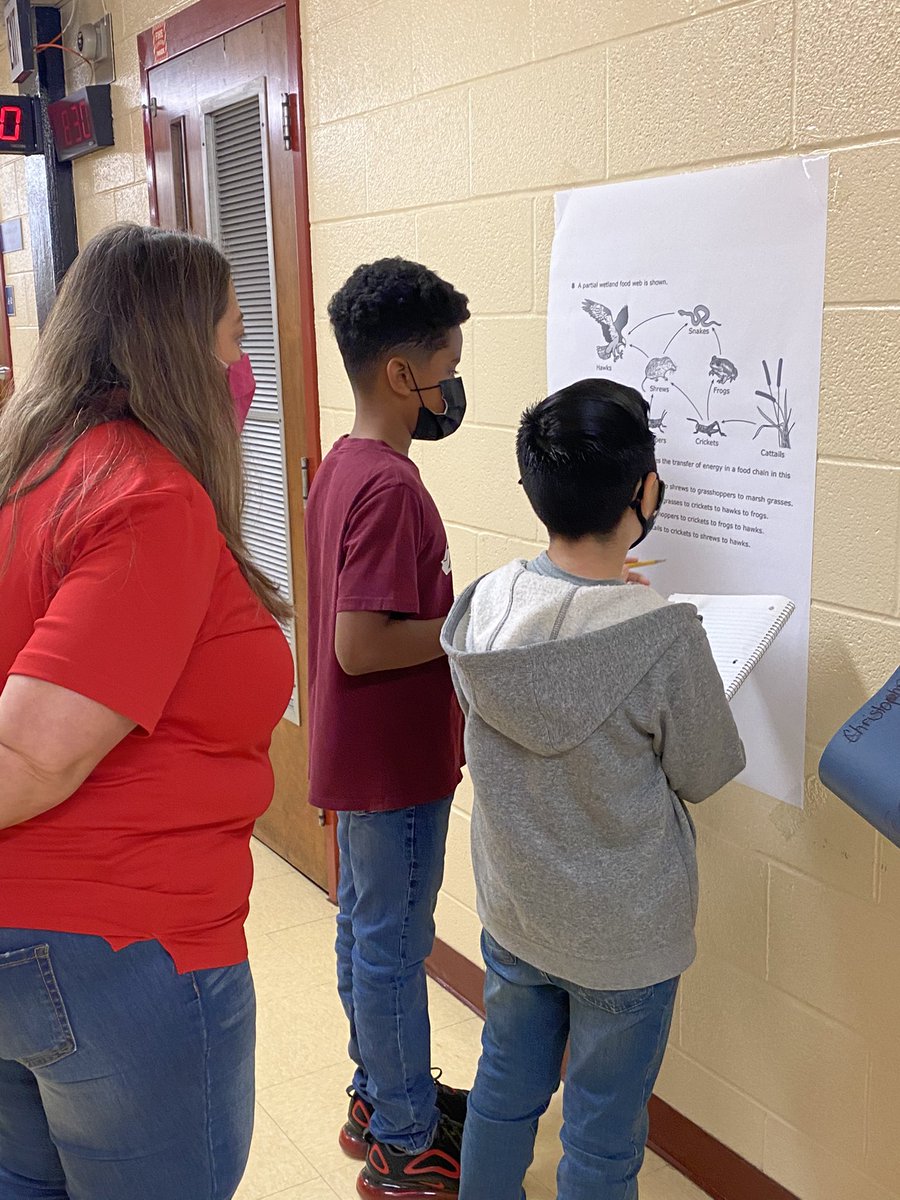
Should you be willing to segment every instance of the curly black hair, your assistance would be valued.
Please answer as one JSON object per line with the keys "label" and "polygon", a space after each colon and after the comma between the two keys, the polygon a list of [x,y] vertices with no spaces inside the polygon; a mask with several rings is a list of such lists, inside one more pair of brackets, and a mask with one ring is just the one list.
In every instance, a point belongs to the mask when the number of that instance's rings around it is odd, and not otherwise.
{"label": "curly black hair", "polygon": [[356,378],[389,352],[415,348],[434,352],[444,345],[449,332],[469,319],[468,298],[422,264],[394,257],[359,266],[330,300],[328,311],[337,342],[349,375]]}

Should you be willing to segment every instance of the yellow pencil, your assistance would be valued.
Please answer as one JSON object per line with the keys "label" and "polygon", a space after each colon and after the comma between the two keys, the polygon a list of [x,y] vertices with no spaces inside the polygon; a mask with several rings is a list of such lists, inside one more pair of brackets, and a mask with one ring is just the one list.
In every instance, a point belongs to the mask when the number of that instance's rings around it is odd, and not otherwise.
{"label": "yellow pencil", "polygon": [[650,560],[625,563],[629,570],[633,570],[646,567],[657,565],[666,561],[665,559],[660,559],[656,560]]}

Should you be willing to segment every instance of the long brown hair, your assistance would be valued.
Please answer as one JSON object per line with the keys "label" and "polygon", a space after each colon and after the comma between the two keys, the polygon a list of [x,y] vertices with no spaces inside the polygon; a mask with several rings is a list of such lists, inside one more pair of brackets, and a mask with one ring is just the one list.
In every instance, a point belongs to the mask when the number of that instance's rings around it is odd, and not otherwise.
{"label": "long brown hair", "polygon": [[[252,563],[240,529],[245,493],[241,447],[226,377],[215,355],[215,329],[227,309],[231,272],[226,259],[212,243],[192,235],[133,225],[117,225],[99,234],[86,247],[69,270],[41,337],[34,366],[27,379],[0,407],[0,506],[15,501],[51,476],[81,435],[99,425],[129,419],[145,428],[200,482],[212,501],[221,533],[253,592],[273,616],[285,621],[293,612],[272,582]],[[83,480],[82,495],[87,496],[99,477]],[[102,467],[103,479],[116,469],[115,459]]]}

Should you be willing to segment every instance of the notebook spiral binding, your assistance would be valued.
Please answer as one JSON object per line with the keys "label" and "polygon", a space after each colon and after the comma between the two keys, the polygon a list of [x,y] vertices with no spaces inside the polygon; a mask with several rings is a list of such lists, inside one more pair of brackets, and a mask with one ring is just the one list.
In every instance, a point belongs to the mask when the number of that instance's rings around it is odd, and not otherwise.
{"label": "notebook spiral binding", "polygon": [[729,698],[733,697],[746,681],[752,671],[759,663],[787,622],[795,610],[795,605],[789,601],[776,618],[771,627],[759,645],[735,677],[728,691]]}

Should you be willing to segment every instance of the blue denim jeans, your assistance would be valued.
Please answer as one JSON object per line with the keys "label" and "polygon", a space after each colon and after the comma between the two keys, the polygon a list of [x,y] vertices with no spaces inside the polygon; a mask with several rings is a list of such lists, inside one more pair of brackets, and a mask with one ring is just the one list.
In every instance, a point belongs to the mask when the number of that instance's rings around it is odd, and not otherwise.
{"label": "blue denim jeans", "polygon": [[352,1085],[374,1110],[370,1125],[372,1136],[412,1154],[430,1146],[438,1119],[435,1085],[431,1075],[430,1030],[424,961],[434,947],[434,910],[442,879],[451,797],[439,801],[391,812],[340,812],[337,820],[340,860],[339,909],[336,946],[339,993],[350,1024],[349,1054],[357,1067]]}
{"label": "blue denim jeans", "polygon": [[248,964],[178,975],[171,958],[156,941],[140,942],[115,953],[102,938],[26,929],[0,929],[0,1196],[5,1200],[230,1200],[237,1189],[248,1157],[254,1108],[255,996]]}
{"label": "blue denim jeans", "polygon": [[523,1200],[523,1179],[531,1163],[538,1122],[559,1085],[567,1040],[569,1057],[563,1101],[562,1158],[557,1174],[558,1200],[638,1200],[637,1176],[642,1164],[648,1130],[647,1105],[661,1065],[671,1023],[678,978],[635,991],[594,991],[545,974],[510,954],[485,932],[481,941],[486,967],[483,1050],[469,1104],[463,1144],[460,1200]]}

